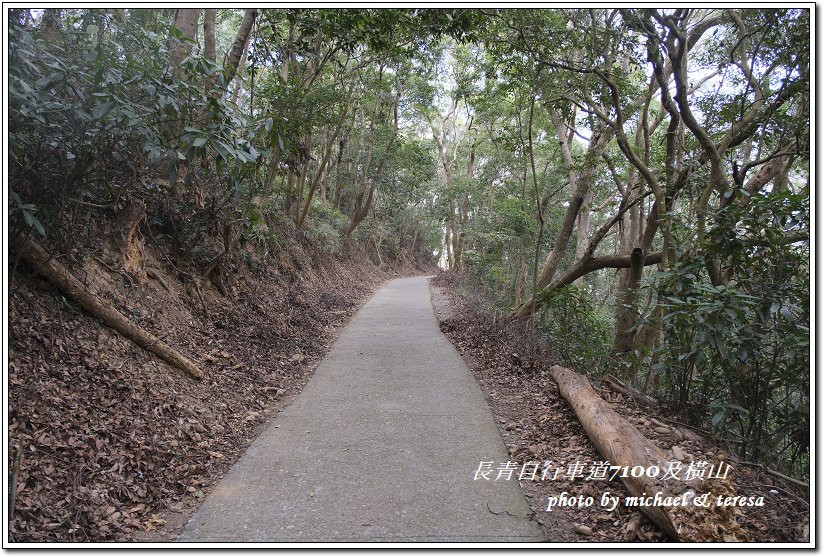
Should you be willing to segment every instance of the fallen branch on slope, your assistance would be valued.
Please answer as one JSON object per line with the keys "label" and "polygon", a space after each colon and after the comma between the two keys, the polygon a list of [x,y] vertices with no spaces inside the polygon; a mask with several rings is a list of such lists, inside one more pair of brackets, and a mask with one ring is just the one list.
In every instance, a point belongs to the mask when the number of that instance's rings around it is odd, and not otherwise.
{"label": "fallen branch on slope", "polygon": [[779,478],[788,482],[804,488],[809,489],[809,484],[778,472],[769,468],[765,468],[765,472],[769,475]]}
{"label": "fallen branch on slope", "polygon": [[23,259],[36,271],[46,278],[83,308],[116,331],[169,364],[197,379],[203,378],[203,372],[187,358],[174,349],[121,314],[111,303],[88,291],[83,284],[58,262],[52,258],[40,244],[31,239],[16,242],[15,248]]}
{"label": "fallen branch on slope", "polygon": [[616,391],[630,397],[632,399],[637,403],[652,409],[657,405],[657,401],[620,380],[610,375],[606,375],[603,380],[605,384],[615,391]]}

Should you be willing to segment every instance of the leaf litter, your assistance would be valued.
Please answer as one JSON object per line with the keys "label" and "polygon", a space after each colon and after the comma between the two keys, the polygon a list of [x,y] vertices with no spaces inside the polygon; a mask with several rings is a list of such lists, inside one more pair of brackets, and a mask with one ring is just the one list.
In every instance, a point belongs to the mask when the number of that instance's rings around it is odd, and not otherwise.
{"label": "leaf litter", "polygon": [[[143,276],[126,281],[88,263],[78,274],[97,277],[97,289],[141,325],[195,360],[207,374],[199,383],[160,362],[73,306],[44,281],[20,266],[10,293],[8,386],[10,447],[22,447],[17,485],[16,508],[9,530],[11,542],[95,542],[174,539],[175,530],[220,479],[288,397],[300,391],[337,332],[380,283],[396,272],[380,271],[362,257],[342,262],[304,242],[279,259],[278,266],[238,267],[239,282],[227,298],[210,287],[203,290],[209,305],[207,315],[170,272],[173,294]],[[415,273],[411,267],[396,269],[401,273]]]}
{"label": "leaf litter", "polygon": [[[624,499],[628,493],[618,479],[612,481],[565,478],[569,466],[577,461],[589,464],[602,459],[550,377],[548,369],[559,361],[555,355],[521,323],[490,315],[466,294],[459,277],[452,273],[440,273],[431,283],[432,299],[441,329],[464,358],[481,386],[512,460],[521,465],[528,462],[551,462],[551,469],[561,468],[562,472],[556,480],[521,481],[520,485],[549,542],[669,542],[659,529],[636,508],[620,505],[610,512],[600,506],[599,499],[605,490]],[[765,496],[765,506],[736,508],[737,520],[751,542],[809,542],[809,494],[795,486],[783,484],[764,474],[760,468],[729,457],[733,466],[731,476],[737,493],[748,496]],[[670,454],[681,453],[685,461],[702,460],[714,462],[717,455],[733,455],[732,448],[693,431],[673,418],[661,415],[650,416],[648,410],[590,377],[596,390],[623,417]],[[592,507],[546,510],[548,497],[563,494],[592,496],[595,501]]]}

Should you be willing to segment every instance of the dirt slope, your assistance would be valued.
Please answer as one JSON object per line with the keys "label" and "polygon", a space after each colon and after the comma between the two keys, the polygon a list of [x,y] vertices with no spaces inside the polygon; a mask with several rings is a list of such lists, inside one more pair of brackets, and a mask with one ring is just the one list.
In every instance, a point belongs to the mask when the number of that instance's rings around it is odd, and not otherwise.
{"label": "dirt slope", "polygon": [[[207,373],[200,383],[169,367],[85,314],[23,265],[16,268],[9,298],[8,423],[11,447],[21,446],[22,455],[17,482],[16,511],[9,530],[11,541],[106,541],[139,539],[196,504],[228,468],[282,400],[301,389],[338,330],[382,281],[411,269],[379,270],[361,253],[340,259],[321,252],[303,238],[293,238],[284,246],[276,265],[253,261],[238,266],[224,297],[204,281],[202,301],[176,277],[180,276],[167,265],[157,265],[157,272],[172,292],[142,273],[118,272],[105,257],[86,257],[84,265],[72,270],[92,290],[111,300],[120,311],[191,358]],[[162,257],[146,247],[146,260],[155,262]]]}

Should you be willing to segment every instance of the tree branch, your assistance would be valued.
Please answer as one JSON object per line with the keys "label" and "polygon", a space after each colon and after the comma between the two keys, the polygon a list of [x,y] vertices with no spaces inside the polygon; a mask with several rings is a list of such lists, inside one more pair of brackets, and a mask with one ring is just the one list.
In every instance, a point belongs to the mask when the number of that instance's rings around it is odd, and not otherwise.
{"label": "tree branch", "polygon": [[[631,255],[615,255],[611,256],[606,256],[590,259],[581,265],[577,265],[558,278],[549,288],[559,288],[573,282],[577,279],[585,275],[595,271],[607,268],[621,269],[631,267]],[[663,252],[658,251],[648,254],[644,262],[644,267],[661,263]]]}

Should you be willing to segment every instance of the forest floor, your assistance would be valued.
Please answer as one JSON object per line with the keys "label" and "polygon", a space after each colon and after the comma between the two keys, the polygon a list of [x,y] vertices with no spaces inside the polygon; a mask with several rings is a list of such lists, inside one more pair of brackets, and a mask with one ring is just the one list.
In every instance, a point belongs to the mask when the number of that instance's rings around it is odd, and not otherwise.
{"label": "forest floor", "polygon": [[[623,498],[628,494],[619,480],[585,480],[589,465],[602,460],[569,406],[562,398],[548,371],[558,360],[519,323],[492,317],[464,294],[456,275],[443,273],[431,282],[432,299],[441,328],[462,355],[480,384],[513,460],[521,464],[534,461],[544,463],[552,470],[561,469],[559,478],[519,482],[549,541],[566,540],[566,533],[556,531],[560,522],[582,542],[667,542],[663,533],[635,508],[619,505],[609,513],[597,502],[605,491]],[[738,519],[750,542],[809,542],[809,491],[766,475],[758,466],[738,461],[727,448],[703,433],[662,414],[652,415],[633,401],[593,380],[594,386],[618,413],[667,452],[676,446],[687,462],[725,460],[733,465],[731,476],[738,494],[765,498],[764,507],[741,507]],[[596,502],[590,507],[557,508],[547,513],[548,497],[562,494],[592,496]],[[584,463],[583,477],[570,478],[570,466],[577,462]]]}
{"label": "forest floor", "polygon": [[[193,359],[207,374],[199,383],[164,364],[90,317],[22,264],[15,268],[9,295],[8,414],[10,446],[22,448],[14,517],[9,526],[10,542],[87,541],[167,541],[263,429],[265,422],[302,389],[339,331],[377,287],[391,277],[421,273],[410,266],[393,270],[379,269],[363,255],[340,259],[313,247],[306,239],[292,238],[274,266],[238,264],[226,297],[205,282],[201,301],[167,267],[157,266],[168,290],[144,274],[115,273],[103,258],[89,257],[76,275],[131,319]],[[482,387],[514,461],[547,460],[559,465],[600,460],[594,448],[546,373],[554,359],[509,322],[489,318],[458,293],[455,277],[443,275],[433,281],[433,301],[443,330],[465,358]],[[545,512],[547,496],[562,493],[599,495],[605,490],[624,495],[621,483],[560,480],[522,483],[523,489],[549,540],[614,541],[665,541],[661,533],[639,512],[622,506],[608,513],[599,508]],[[806,541],[809,536],[809,494],[764,475],[759,468],[736,462],[733,477],[738,493],[766,497],[766,507],[743,510],[739,520],[754,541]],[[688,459],[714,460],[725,452],[714,441],[663,416],[651,416],[621,395],[600,389],[616,410],[665,449],[677,444]],[[162,258],[147,247],[147,259]]]}
{"label": "forest floor", "polygon": [[[164,364],[85,313],[22,263],[15,269],[9,295],[8,412],[10,447],[21,447],[15,514],[8,535],[12,542],[135,541],[155,537],[187,516],[262,430],[264,422],[302,388],[340,329],[379,285],[391,277],[421,272],[408,266],[390,270],[376,268],[363,253],[340,259],[312,246],[308,239],[291,238],[274,265],[237,265],[226,297],[204,280],[200,301],[168,266],[157,265],[168,290],[142,273],[115,272],[101,257],[87,257],[83,266],[72,270],[92,290],[107,299],[132,320],[191,358],[206,374],[199,382]],[[146,247],[146,260],[162,257]]]}

